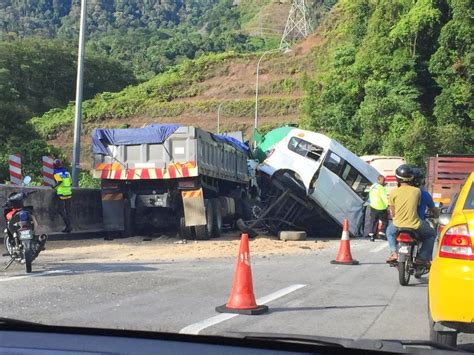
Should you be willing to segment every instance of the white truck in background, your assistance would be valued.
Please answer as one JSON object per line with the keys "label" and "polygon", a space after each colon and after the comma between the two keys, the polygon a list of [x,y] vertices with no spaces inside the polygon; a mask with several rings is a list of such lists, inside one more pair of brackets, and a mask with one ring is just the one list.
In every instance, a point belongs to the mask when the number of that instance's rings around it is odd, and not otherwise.
{"label": "white truck in background", "polygon": [[368,155],[366,156],[361,156],[360,158],[373,167],[382,175],[386,178],[386,188],[388,194],[397,187],[397,183],[395,173],[396,169],[401,165],[406,163],[404,158],[399,156]]}

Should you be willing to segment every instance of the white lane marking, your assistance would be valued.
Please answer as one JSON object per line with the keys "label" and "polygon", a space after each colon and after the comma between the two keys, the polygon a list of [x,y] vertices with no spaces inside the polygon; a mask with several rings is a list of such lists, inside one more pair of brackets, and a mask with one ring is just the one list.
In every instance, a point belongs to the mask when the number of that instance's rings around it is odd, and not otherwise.
{"label": "white lane marking", "polygon": [[35,277],[41,276],[49,274],[64,273],[73,273],[73,271],[69,270],[53,270],[49,271],[46,271],[38,273],[22,275],[22,276],[9,277],[2,279],[0,279],[0,282],[12,281],[26,278]]}
{"label": "white lane marking", "polygon": [[[196,335],[204,329],[222,322],[235,317],[240,314],[235,314],[223,313],[204,320],[190,325],[183,328],[178,333],[185,334],[192,334]],[[256,300],[256,304],[263,304],[268,303],[286,295],[297,290],[306,286],[302,284],[295,284],[260,298]]]}
{"label": "white lane marking", "polygon": [[382,244],[376,247],[369,251],[372,253],[376,253],[381,251],[387,247],[388,247],[388,243],[384,241],[383,240]]}
{"label": "white lane marking", "polygon": [[256,300],[257,304],[263,304],[271,302],[277,299],[297,290],[306,286],[307,285],[301,284],[296,284],[285,288],[272,293],[266,296],[260,298]]}

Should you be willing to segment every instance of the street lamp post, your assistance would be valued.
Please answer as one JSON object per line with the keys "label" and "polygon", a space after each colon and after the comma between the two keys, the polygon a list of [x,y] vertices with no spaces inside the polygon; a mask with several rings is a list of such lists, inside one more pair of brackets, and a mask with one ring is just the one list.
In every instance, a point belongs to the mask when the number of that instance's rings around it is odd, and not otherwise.
{"label": "street lamp post", "polygon": [[87,2],[86,0],[82,0],[81,3],[80,29],[79,38],[78,61],[76,89],[75,111],[74,134],[73,162],[72,171],[72,183],[74,187],[78,186],[80,166],[80,149],[81,127],[83,84],[84,53],[85,34]]}
{"label": "street lamp post", "polygon": [[264,52],[261,56],[257,64],[256,75],[256,85],[255,94],[256,92],[255,101],[255,110],[254,129],[256,130],[258,126],[258,104],[259,84],[259,70],[260,64],[265,55],[271,53],[279,51],[279,49],[272,49],[274,50],[269,50]]}
{"label": "street lamp post", "polygon": [[260,64],[265,55],[276,52],[282,52],[286,54],[293,51],[289,48],[287,47],[281,49],[279,48],[267,51],[262,54],[257,64],[256,75],[255,104],[255,114],[254,129],[257,130],[258,124],[258,104],[259,84],[259,70]]}

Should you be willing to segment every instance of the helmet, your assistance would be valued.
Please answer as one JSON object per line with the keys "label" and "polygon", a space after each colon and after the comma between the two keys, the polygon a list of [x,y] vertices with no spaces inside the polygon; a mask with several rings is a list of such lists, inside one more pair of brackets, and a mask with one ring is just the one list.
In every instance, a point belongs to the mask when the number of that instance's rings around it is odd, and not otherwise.
{"label": "helmet", "polygon": [[397,168],[395,173],[396,177],[398,183],[409,183],[413,181],[414,175],[413,169],[408,165],[404,164]]}
{"label": "helmet", "polygon": [[415,167],[413,170],[413,185],[417,187],[420,187],[422,184],[423,186],[424,179],[425,177],[423,173],[420,168]]}
{"label": "helmet", "polygon": [[23,206],[23,201],[25,197],[25,195],[21,192],[14,192],[8,195],[7,201],[4,206],[8,208],[22,208]]}
{"label": "helmet", "polygon": [[64,165],[63,161],[60,159],[55,159],[53,163],[53,168],[56,169],[63,167]]}

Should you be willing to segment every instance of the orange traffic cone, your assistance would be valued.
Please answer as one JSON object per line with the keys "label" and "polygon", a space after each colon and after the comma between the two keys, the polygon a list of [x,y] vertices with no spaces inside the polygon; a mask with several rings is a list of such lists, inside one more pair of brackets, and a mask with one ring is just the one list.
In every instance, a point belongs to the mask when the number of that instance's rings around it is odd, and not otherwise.
{"label": "orange traffic cone", "polygon": [[239,252],[234,277],[233,287],[228,302],[224,305],[216,307],[216,311],[222,313],[234,313],[252,315],[256,315],[264,313],[268,311],[268,307],[264,305],[257,305],[254,295],[250,262],[249,245],[248,234],[242,234]]}
{"label": "orange traffic cone", "polygon": [[356,265],[360,263],[356,260],[353,260],[350,249],[349,230],[349,223],[347,219],[345,219],[343,224],[343,228],[339,250],[336,259],[331,261],[332,265],[333,264]]}

